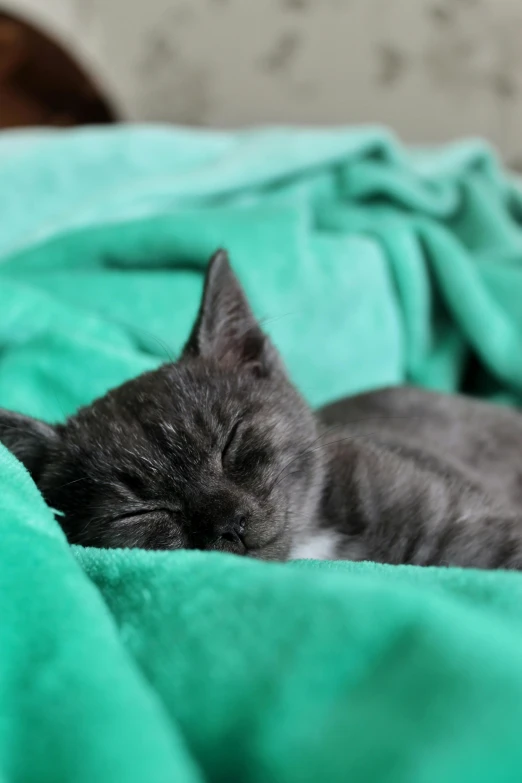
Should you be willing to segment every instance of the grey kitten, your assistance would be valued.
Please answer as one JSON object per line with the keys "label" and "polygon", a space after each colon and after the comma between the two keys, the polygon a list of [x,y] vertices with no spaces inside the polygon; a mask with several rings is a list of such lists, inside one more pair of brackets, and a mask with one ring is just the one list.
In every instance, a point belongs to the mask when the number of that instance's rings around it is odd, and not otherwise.
{"label": "grey kitten", "polygon": [[257,322],[222,250],[210,262],[199,313],[180,360],[127,382],[80,411],[63,425],[49,425],[9,411],[0,411],[0,440],[26,465],[49,505],[63,513],[59,519],[70,542],[103,547],[182,548],[212,549],[266,559],[308,557],[489,568],[522,568],[522,417],[518,412],[409,388],[398,388],[366,394],[333,404],[314,415],[289,380],[278,353]]}

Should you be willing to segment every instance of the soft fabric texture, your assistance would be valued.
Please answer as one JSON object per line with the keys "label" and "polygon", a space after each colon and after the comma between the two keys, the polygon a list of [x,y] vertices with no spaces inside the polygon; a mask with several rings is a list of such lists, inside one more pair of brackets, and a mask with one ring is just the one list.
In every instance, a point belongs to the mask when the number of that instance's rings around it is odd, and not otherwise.
{"label": "soft fabric texture", "polygon": [[[522,194],[480,142],[406,153],[388,134],[378,130],[270,130],[232,134],[152,128],[120,128],[107,131],[5,133],[0,139],[0,405],[55,421],[117,384],[178,354],[197,308],[205,261],[216,247],[225,246],[257,313],[281,350],[295,383],[314,406],[355,391],[407,381],[445,391],[462,390],[500,402],[522,401]],[[70,550],[55,518],[21,465],[2,448],[0,455],[0,775],[1,781],[197,782],[420,781],[519,783],[522,775],[522,575],[388,567],[367,564],[319,563],[267,564],[211,553]]]}

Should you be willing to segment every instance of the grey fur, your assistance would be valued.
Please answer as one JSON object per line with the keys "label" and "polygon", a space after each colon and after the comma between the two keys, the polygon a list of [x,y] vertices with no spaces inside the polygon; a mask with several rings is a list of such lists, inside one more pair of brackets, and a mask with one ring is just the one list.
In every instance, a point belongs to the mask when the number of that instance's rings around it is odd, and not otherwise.
{"label": "grey fur", "polygon": [[[415,388],[398,387],[365,394],[330,405],[319,413],[326,426],[338,425],[325,437],[329,442],[328,501],[323,510],[323,521],[344,534],[337,550],[340,559],[369,559],[381,562],[426,565],[453,565],[482,568],[522,568],[522,417],[519,412],[474,401],[464,397],[438,394]],[[349,534],[346,519],[351,519],[354,534]]]}
{"label": "grey fur", "polygon": [[70,542],[106,547],[185,548],[215,549],[267,559],[309,556],[427,565],[522,568],[522,416],[518,412],[411,388],[398,388],[366,394],[331,405],[314,415],[289,381],[277,351],[258,325],[222,250],[211,261],[197,320],[180,360],[127,382],[77,413],[63,425],[49,426],[7,411],[0,412],[0,440],[24,462],[50,505],[64,513],[60,520]]}

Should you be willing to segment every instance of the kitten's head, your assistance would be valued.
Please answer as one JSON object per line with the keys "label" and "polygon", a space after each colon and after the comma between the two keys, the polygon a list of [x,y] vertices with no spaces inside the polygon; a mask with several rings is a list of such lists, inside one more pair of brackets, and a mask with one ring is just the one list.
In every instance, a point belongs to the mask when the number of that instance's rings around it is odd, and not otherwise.
{"label": "kitten's head", "polygon": [[63,425],[52,426],[8,411],[0,411],[0,440],[26,465],[50,506],[62,513],[60,520],[70,542],[106,547],[179,548],[215,549],[270,559],[286,559],[299,536],[311,525],[317,509],[322,473],[322,461],[313,414],[289,381],[279,356],[255,319],[224,252],[219,251],[210,262],[200,309],[191,335],[179,361],[129,381],[77,413]]}

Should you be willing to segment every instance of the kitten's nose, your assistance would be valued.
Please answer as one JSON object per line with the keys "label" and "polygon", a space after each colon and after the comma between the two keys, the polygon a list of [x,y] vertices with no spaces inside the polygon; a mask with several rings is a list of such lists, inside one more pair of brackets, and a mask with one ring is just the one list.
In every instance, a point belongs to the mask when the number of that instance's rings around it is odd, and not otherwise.
{"label": "kitten's nose", "polygon": [[239,512],[225,522],[220,532],[221,538],[228,542],[243,544],[243,538],[242,538],[246,525],[246,519],[245,515]]}

